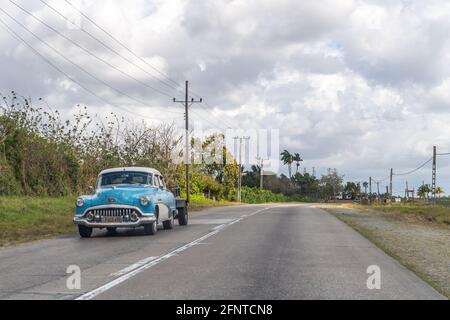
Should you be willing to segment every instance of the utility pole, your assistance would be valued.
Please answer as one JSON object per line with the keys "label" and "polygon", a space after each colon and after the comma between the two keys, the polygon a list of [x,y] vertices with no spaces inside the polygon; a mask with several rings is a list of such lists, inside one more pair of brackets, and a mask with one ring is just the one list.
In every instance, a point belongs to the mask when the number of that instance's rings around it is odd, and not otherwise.
{"label": "utility pole", "polygon": [[389,192],[391,199],[393,195],[393,168],[391,168],[390,175],[390,179]]}
{"label": "utility pole", "polygon": [[369,198],[372,194],[372,177],[369,177]]}
{"label": "utility pole", "polygon": [[376,184],[377,184],[377,188],[378,200],[380,197],[380,187],[379,189],[380,182],[377,181]]}
{"label": "utility pole", "polygon": [[175,103],[182,103],[185,107],[185,128],[186,132],[185,143],[185,155],[186,177],[186,200],[189,205],[190,199],[190,161],[191,163],[190,154],[190,145],[189,122],[189,108],[192,104],[197,103],[202,103],[204,99],[200,98],[199,100],[194,100],[194,98],[189,99],[189,81],[186,81],[185,94],[185,101],[179,101],[174,98],[173,101]]}
{"label": "utility pole", "polygon": [[232,138],[235,140],[239,140],[239,168],[238,181],[237,200],[239,202],[241,202],[241,197],[242,177],[242,146],[243,140],[250,140],[250,137],[236,137]]}
{"label": "utility pole", "polygon": [[264,168],[264,161],[268,161],[270,159],[264,159],[259,157],[256,159],[260,161],[260,190],[263,190],[263,184],[264,170],[263,172]]}
{"label": "utility pole", "polygon": [[433,148],[433,154],[432,173],[432,190],[433,204],[437,203],[436,202],[436,180],[437,162],[437,149],[435,145]]}

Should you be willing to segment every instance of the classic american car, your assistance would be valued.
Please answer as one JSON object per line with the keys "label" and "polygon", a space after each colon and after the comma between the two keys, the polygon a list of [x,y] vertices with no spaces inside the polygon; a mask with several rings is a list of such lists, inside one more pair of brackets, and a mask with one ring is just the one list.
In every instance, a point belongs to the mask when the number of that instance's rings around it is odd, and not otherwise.
{"label": "classic american car", "polygon": [[164,229],[172,229],[176,218],[180,225],[188,225],[188,214],[185,200],[174,196],[174,194],[166,188],[165,180],[159,171],[150,168],[132,167],[108,169],[103,171],[99,175],[95,194],[80,196],[76,201],[76,212],[73,221],[78,226],[80,237],[91,237],[94,228],[106,229],[110,232],[114,232],[118,228],[132,228],[143,227],[145,234],[150,235],[156,234],[160,222]]}

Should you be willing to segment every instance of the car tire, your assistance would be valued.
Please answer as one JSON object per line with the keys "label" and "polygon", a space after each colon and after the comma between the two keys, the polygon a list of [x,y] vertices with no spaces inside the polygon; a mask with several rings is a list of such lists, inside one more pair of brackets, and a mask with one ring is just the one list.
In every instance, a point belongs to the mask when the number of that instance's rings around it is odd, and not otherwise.
{"label": "car tire", "polygon": [[111,233],[115,233],[117,230],[117,228],[115,227],[107,227],[107,232]]}
{"label": "car tire", "polygon": [[93,229],[92,228],[81,225],[78,226],[80,236],[83,238],[90,238],[92,234]]}
{"label": "car tire", "polygon": [[184,226],[186,226],[188,223],[188,214],[187,207],[181,207],[183,208],[178,208],[178,219],[179,225]]}
{"label": "car tire", "polygon": [[172,217],[170,219],[163,222],[163,226],[165,230],[169,230],[173,229],[174,223],[174,219],[172,214]]}
{"label": "car tire", "polygon": [[154,223],[146,224],[144,226],[144,233],[147,235],[155,235],[157,232],[157,222],[152,222]]}

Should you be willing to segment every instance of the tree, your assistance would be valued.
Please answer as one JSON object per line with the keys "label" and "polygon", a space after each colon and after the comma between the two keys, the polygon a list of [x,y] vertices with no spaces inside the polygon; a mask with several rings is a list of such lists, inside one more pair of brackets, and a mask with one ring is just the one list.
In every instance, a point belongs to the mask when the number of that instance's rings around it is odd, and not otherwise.
{"label": "tree", "polygon": [[417,193],[420,199],[421,198],[429,198],[429,193],[432,191],[429,185],[427,184],[425,184],[418,188],[418,192]]}
{"label": "tree", "polygon": [[445,192],[441,187],[436,187],[434,194],[438,196],[440,199],[441,197],[441,195],[446,193]]}
{"label": "tree", "polygon": [[317,197],[319,192],[319,181],[313,176],[308,173],[300,174],[301,173],[296,173],[292,179],[292,183],[293,181],[295,188],[296,186],[299,190],[297,191],[301,194],[300,195],[312,197]]}
{"label": "tree", "polygon": [[363,185],[363,186],[365,190],[365,194],[367,194],[367,191],[369,184],[368,182],[364,182]]}
{"label": "tree", "polygon": [[347,182],[344,188],[344,192],[346,195],[350,195],[352,199],[355,199],[358,194],[360,193],[360,189],[356,183],[352,182]]}
{"label": "tree", "polygon": [[251,167],[251,171],[245,171],[245,172],[242,178],[242,186],[245,186],[251,188],[258,188],[260,185],[260,167],[254,165]]}
{"label": "tree", "polygon": [[328,173],[327,175],[323,175],[320,180],[320,184],[322,196],[326,198],[334,197],[337,193],[342,192],[343,188],[343,176],[339,175],[336,169],[328,169]]}
{"label": "tree", "polygon": [[300,155],[299,153],[295,153],[292,157],[292,159],[295,163],[296,161],[296,174],[298,173],[300,165],[300,162],[303,162],[303,160]]}
{"label": "tree", "polygon": [[283,164],[288,166],[289,178],[290,180],[292,177],[292,169],[291,171],[292,164],[294,160],[293,161],[293,156],[289,151],[285,150],[281,153],[281,159],[283,162]]}

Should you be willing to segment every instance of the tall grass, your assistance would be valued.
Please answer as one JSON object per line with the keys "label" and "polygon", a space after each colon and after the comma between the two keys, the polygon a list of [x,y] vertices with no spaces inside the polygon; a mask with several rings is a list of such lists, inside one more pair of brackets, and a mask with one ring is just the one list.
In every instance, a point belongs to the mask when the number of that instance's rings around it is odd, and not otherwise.
{"label": "tall grass", "polygon": [[409,215],[414,215],[432,222],[442,223],[450,225],[450,208],[439,205],[430,205],[415,203],[407,203],[405,204],[375,204],[370,207],[374,209],[386,213],[390,214]]}

